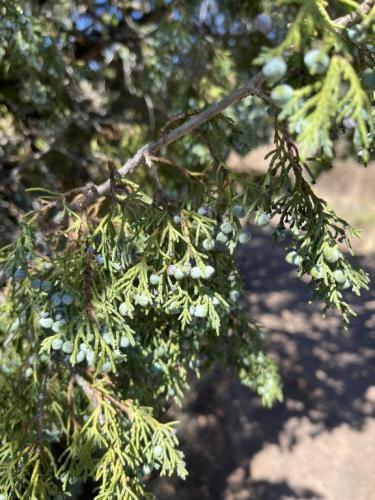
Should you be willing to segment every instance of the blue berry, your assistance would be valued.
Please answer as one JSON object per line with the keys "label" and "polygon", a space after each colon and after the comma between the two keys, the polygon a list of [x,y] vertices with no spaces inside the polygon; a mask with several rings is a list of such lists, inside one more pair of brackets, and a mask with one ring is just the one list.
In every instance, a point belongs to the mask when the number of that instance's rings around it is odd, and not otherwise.
{"label": "blue berry", "polygon": [[194,279],[200,279],[202,277],[202,273],[199,267],[193,267],[191,271],[190,276]]}
{"label": "blue berry", "polygon": [[124,302],[125,303],[121,303],[119,307],[119,311],[122,316],[126,316],[128,314],[129,310],[129,309],[126,303]]}
{"label": "blue berry", "polygon": [[52,328],[53,323],[53,319],[51,318],[41,318],[39,322],[39,323],[42,328],[48,329]]}
{"label": "blue berry", "polygon": [[144,465],[142,469],[143,475],[147,476],[148,475],[152,472],[152,470],[150,466],[148,465]]}
{"label": "blue berry", "polygon": [[236,217],[241,218],[243,218],[245,215],[245,210],[241,205],[237,205],[233,207],[233,213]]}
{"label": "blue berry", "polygon": [[264,75],[270,82],[274,82],[280,80],[285,74],[287,70],[287,66],[284,60],[280,57],[274,57],[267,62],[263,67],[262,71]]}
{"label": "blue berry", "polygon": [[355,128],[356,126],[356,121],[353,119],[349,117],[347,117],[343,120],[343,124],[344,126],[347,130],[351,130]]}
{"label": "blue berry", "polygon": [[228,237],[222,232],[221,231],[217,233],[216,239],[219,243],[223,243],[223,244],[227,242],[228,241]]}
{"label": "blue berry", "polygon": [[110,362],[108,361],[106,361],[101,367],[101,373],[110,373],[112,370],[112,366]]}
{"label": "blue berry", "polygon": [[45,311],[41,311],[43,312],[40,312],[40,317],[43,318],[48,318],[49,314],[49,313]]}
{"label": "blue berry", "polygon": [[203,275],[205,279],[209,279],[215,272],[215,268],[213,266],[207,265],[209,266],[205,266],[204,271],[204,275]]}
{"label": "blue berry", "polygon": [[59,338],[57,338],[52,341],[51,346],[53,350],[60,350],[62,348],[63,344],[63,340]]}
{"label": "blue berry", "polygon": [[33,254],[31,253],[27,253],[25,257],[27,259],[25,260],[31,261],[33,258]]}
{"label": "blue berry", "polygon": [[95,258],[97,264],[102,265],[104,263],[104,259],[102,255],[97,255]]}
{"label": "blue berry", "polygon": [[210,251],[214,249],[215,247],[215,241],[211,239],[205,239],[202,244],[203,248],[207,251]]}
{"label": "blue berry", "polygon": [[206,206],[202,206],[198,208],[197,213],[202,216],[204,216],[208,215],[209,211],[209,208]]}
{"label": "blue berry", "polygon": [[346,276],[345,272],[342,270],[336,270],[334,273],[334,278],[337,283],[342,285],[343,284],[345,283],[347,279]]}
{"label": "blue berry", "polygon": [[64,294],[62,298],[62,302],[66,305],[71,305],[73,301],[73,297],[69,294]]}
{"label": "blue berry", "polygon": [[122,336],[120,340],[120,347],[126,349],[130,344],[130,342],[128,338],[124,336]]}
{"label": "blue berry", "polygon": [[94,363],[95,359],[95,355],[94,351],[90,350],[87,350],[86,353],[86,359],[89,366],[92,366]]}
{"label": "blue berry", "polygon": [[161,279],[159,275],[155,274],[151,274],[149,279],[151,284],[153,285],[157,285],[159,284]]}
{"label": "blue berry", "polygon": [[340,253],[337,247],[326,247],[323,251],[324,259],[328,262],[332,264],[336,263],[339,259],[340,257]]}
{"label": "blue berry", "polygon": [[168,276],[173,276],[174,272],[176,266],[172,264],[167,267],[167,272]]}
{"label": "blue berry", "polygon": [[267,34],[271,31],[272,27],[272,20],[270,16],[264,13],[260,13],[262,14],[257,15],[254,20],[253,23],[253,27],[255,31],[258,31],[266,35]]}
{"label": "blue berry", "polygon": [[163,449],[160,445],[157,445],[154,447],[153,454],[155,458],[160,458],[163,453]]}
{"label": "blue berry", "polygon": [[42,280],[41,288],[42,290],[48,293],[52,288],[52,283],[50,281],[46,280],[45,280],[43,282]]}
{"label": "blue berry", "polygon": [[180,215],[175,215],[173,218],[174,225],[175,224],[177,225],[181,223],[181,219]]}
{"label": "blue berry", "polygon": [[143,307],[146,307],[149,303],[149,298],[144,294],[140,294],[136,296],[135,299],[137,303],[138,304]]}
{"label": "blue berry", "polygon": [[107,333],[104,333],[102,337],[104,341],[106,344],[111,345],[113,344],[113,339],[111,335]]}
{"label": "blue berry", "polygon": [[56,307],[60,305],[62,300],[61,295],[62,294],[57,293],[53,293],[51,297],[51,300],[54,306],[56,306]]}
{"label": "blue berry", "polygon": [[32,288],[36,289],[40,289],[41,287],[42,281],[40,279],[36,278],[31,281],[31,284]]}
{"label": "blue berry", "polygon": [[233,229],[233,227],[231,223],[229,222],[225,222],[220,225],[220,229],[223,234],[228,235],[232,233]]}
{"label": "blue berry", "polygon": [[249,242],[251,239],[251,233],[248,231],[244,232],[241,232],[239,236],[239,241],[241,244],[245,244]]}
{"label": "blue berry", "polygon": [[260,213],[257,218],[257,225],[261,227],[267,226],[270,222],[270,218],[268,214],[264,212],[262,213]]}
{"label": "blue berry", "polygon": [[321,265],[317,264],[315,265],[314,265],[310,271],[311,276],[315,279],[318,280],[322,279],[323,277],[323,268]]}
{"label": "blue berry", "polygon": [[25,279],[26,275],[25,271],[22,269],[17,269],[14,274],[13,276],[15,280],[19,281],[23,281],[21,280]]}
{"label": "blue berry", "polygon": [[58,313],[57,315],[56,313],[55,320],[57,321],[61,320],[63,317],[64,316],[60,313]]}
{"label": "blue berry", "polygon": [[191,263],[188,261],[184,263],[183,266],[184,273],[187,275],[190,275],[192,267]]}
{"label": "blue berry", "polygon": [[234,302],[236,302],[240,299],[241,295],[239,291],[237,290],[231,290],[229,295],[231,300]]}
{"label": "blue berry", "polygon": [[[25,371],[25,376],[26,378],[30,378],[31,377],[33,373],[33,369],[30,367],[28,367]],[[1,500],[2,495],[0,495],[0,500]]]}
{"label": "blue berry", "polygon": [[71,354],[73,352],[74,346],[73,348],[73,343],[69,341],[65,341],[62,346],[62,351],[67,354]]}
{"label": "blue berry", "polygon": [[351,281],[347,279],[346,280],[341,287],[343,290],[347,289],[351,287]]}
{"label": "blue berry", "polygon": [[219,305],[220,303],[220,302],[217,297],[213,296],[211,299],[211,303],[215,306]]}
{"label": "blue berry", "polygon": [[308,68],[311,75],[319,74],[324,73],[329,66],[330,62],[329,56],[325,53],[317,49],[312,49],[304,55],[304,63]]}
{"label": "blue berry", "polygon": [[88,346],[84,343],[81,343],[79,347],[80,351],[87,352],[89,350]]}
{"label": "blue berry", "polygon": [[83,362],[85,360],[86,356],[86,352],[81,350],[79,351],[78,352],[76,358],[76,362],[79,363]]}
{"label": "blue berry", "polygon": [[298,252],[292,251],[286,255],[286,259],[285,259],[287,263],[298,266],[302,264],[303,260],[301,256],[296,253]]}
{"label": "blue berry", "polygon": [[207,315],[207,307],[203,305],[198,305],[195,307],[194,316],[200,318],[205,318]]}
{"label": "blue berry", "polygon": [[293,97],[294,91],[294,90],[290,85],[286,84],[282,84],[277,86],[272,90],[271,95],[272,100],[274,101],[276,105],[280,106],[280,107],[284,105]]}
{"label": "blue berry", "polygon": [[60,319],[62,320],[56,321],[54,322],[52,326],[52,330],[56,333],[57,333],[64,329],[64,327],[65,323],[66,323],[64,319]]}
{"label": "blue berry", "polygon": [[173,276],[174,276],[176,280],[180,280],[184,278],[185,276],[185,275],[181,268],[177,266],[176,266],[174,270]]}

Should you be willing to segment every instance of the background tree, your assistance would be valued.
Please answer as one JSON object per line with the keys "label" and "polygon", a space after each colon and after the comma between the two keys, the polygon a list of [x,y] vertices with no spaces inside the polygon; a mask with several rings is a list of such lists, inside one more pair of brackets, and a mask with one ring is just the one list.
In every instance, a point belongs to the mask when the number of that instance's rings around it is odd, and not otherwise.
{"label": "background tree", "polygon": [[[282,397],[277,369],[263,351],[261,326],[246,320],[240,308],[241,282],[234,253],[237,244],[247,244],[251,237],[243,223],[252,219],[261,227],[275,220],[274,241],[284,242],[287,261],[296,266],[300,276],[310,276],[311,294],[339,310],[346,324],[353,313],[342,292],[346,289],[358,293],[369,284],[367,274],[352,267],[344,250],[355,231],[314,194],[312,185],[318,172],[330,164],[336,140],[345,133],[348,150],[366,164],[373,153],[374,42],[374,2],[306,0],[269,2],[199,1],[1,1],[0,113],[3,234],[9,245],[3,249],[5,296],[1,309],[1,408],[0,489],[3,497],[40,499],[69,495],[77,482],[92,483],[97,498],[141,498],[147,496],[145,485],[150,474],[187,474],[174,429],[164,413],[171,403],[180,404],[190,376],[215,363],[227,367],[258,393],[267,406]],[[265,176],[234,173],[226,163],[230,150],[243,154],[272,136],[275,144]]]}

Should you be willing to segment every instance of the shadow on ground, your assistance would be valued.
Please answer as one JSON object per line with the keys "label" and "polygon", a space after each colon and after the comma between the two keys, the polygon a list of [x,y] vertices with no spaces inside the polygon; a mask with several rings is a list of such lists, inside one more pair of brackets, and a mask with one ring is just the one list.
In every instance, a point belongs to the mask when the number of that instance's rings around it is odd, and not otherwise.
{"label": "shadow on ground", "polygon": [[[375,334],[375,294],[374,289],[359,298],[351,295],[350,300],[359,315],[353,320],[349,331],[344,331],[338,315],[330,314],[325,320],[321,317],[319,305],[308,303],[307,285],[296,278],[296,270],[285,263],[283,249],[272,247],[271,238],[257,230],[252,241],[239,255],[246,291],[244,305],[249,315],[258,319],[270,330],[269,349],[279,364],[284,384],[285,401],[270,410],[262,408],[257,399],[249,390],[219,371],[212,372],[199,382],[180,416],[181,424],[180,433],[190,472],[188,480],[184,482],[163,480],[154,487],[158,499],[245,500],[249,499],[266,500],[292,499],[367,500],[375,497],[375,485],[373,473],[375,462],[373,447],[375,436],[374,404],[375,400],[374,344]],[[356,262],[372,274],[375,268],[375,258],[356,258]]]}

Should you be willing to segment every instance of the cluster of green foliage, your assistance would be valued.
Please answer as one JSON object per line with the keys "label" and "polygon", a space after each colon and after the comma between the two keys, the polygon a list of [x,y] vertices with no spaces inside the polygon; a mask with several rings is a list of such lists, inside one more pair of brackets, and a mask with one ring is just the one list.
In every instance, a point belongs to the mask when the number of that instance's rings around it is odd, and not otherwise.
{"label": "cluster of green foliage", "polygon": [[[6,229],[19,224],[19,233],[0,253],[6,284],[0,311],[0,435],[0,493],[3,498],[39,499],[75,497],[79,485],[92,484],[97,499],[147,499],[147,479],[159,475],[187,476],[186,466],[176,438],[175,425],[164,413],[172,403],[181,405],[192,375],[198,376],[208,367],[220,364],[258,393],[265,406],[281,399],[281,384],[275,365],[264,352],[262,328],[241,307],[242,283],[235,252],[238,244],[252,244],[246,222],[273,229],[274,241],[285,242],[287,262],[297,267],[299,276],[309,276],[313,296],[338,310],[347,325],[352,311],[343,292],[348,289],[357,294],[368,285],[368,275],[352,266],[343,247],[350,249],[350,237],[358,233],[313,192],[313,173],[332,158],[334,141],[345,132],[348,149],[366,163],[373,153],[375,74],[373,70],[375,6],[357,15],[358,2],[311,0],[267,2],[125,1],[69,2],[1,0],[0,125],[5,138],[0,145],[4,172],[3,206],[7,206]],[[115,170],[149,140],[162,135],[165,121],[169,130],[258,71],[264,74],[255,97],[248,98],[167,147],[123,179]],[[230,150],[244,153],[273,133],[275,148],[269,155],[269,170],[258,179],[250,173],[236,173],[226,164]],[[92,181],[100,183],[110,177],[110,185],[104,196],[96,196]],[[270,17],[276,3],[281,9]]]}

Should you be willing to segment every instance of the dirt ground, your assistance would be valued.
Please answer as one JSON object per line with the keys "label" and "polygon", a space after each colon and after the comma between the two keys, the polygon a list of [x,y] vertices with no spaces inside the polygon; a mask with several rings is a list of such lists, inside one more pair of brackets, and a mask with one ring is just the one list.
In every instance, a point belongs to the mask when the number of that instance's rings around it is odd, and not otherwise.
{"label": "dirt ground", "polygon": [[[296,279],[295,270],[285,263],[283,250],[272,246],[269,234],[254,229],[252,242],[239,254],[246,291],[244,307],[249,315],[258,319],[269,329],[269,349],[279,364],[284,384],[285,401],[270,410],[262,408],[253,393],[222,372],[214,371],[208,374],[197,384],[179,417],[181,422],[179,435],[185,452],[190,473],[187,482],[164,480],[154,485],[158,500],[285,500],[290,499],[375,500],[375,289],[358,298],[350,297],[359,315],[352,321],[350,330],[345,332],[335,313],[322,320],[318,304],[308,304],[307,285]],[[342,215],[365,230],[365,241],[356,246],[361,254],[354,259],[375,278],[375,201],[375,168],[364,170],[348,162],[336,165],[334,172],[323,175],[318,189]]]}

